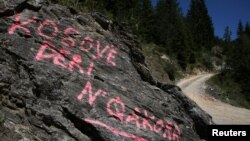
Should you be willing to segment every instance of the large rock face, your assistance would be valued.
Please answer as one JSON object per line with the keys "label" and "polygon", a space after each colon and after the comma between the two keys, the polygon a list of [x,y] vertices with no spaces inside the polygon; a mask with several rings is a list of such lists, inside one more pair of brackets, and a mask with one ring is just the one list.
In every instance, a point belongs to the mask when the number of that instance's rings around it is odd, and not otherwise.
{"label": "large rock face", "polygon": [[0,140],[9,141],[91,141],[134,141],[199,140],[206,137],[206,125],[212,124],[210,117],[182,94],[176,86],[159,83],[153,79],[144,62],[144,57],[135,36],[131,34],[122,26],[112,22],[98,13],[86,14],[81,15],[72,9],[40,0],[0,1],[0,122]]}

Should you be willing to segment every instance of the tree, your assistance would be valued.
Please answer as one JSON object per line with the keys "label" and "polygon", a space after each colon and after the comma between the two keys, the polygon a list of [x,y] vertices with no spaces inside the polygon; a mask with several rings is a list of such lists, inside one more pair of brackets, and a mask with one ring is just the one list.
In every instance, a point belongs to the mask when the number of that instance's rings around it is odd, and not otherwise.
{"label": "tree", "polygon": [[138,13],[137,9],[138,9],[139,0],[107,0],[106,5],[106,9],[113,15],[114,19],[115,20],[120,22],[124,22],[131,23],[135,21],[134,19],[137,19],[137,15]]}
{"label": "tree", "polygon": [[237,33],[238,39],[240,36],[240,34],[241,36],[244,31],[244,28],[240,19],[238,23]]}
{"label": "tree", "polygon": [[224,36],[223,37],[225,42],[229,43],[231,41],[231,37],[232,33],[229,27],[230,26],[226,26],[224,33]]}
{"label": "tree", "polygon": [[191,32],[192,30],[192,36],[193,34],[194,41],[197,45],[199,51],[202,48],[200,47],[205,47],[209,49],[212,47],[215,37],[214,38],[214,33],[213,24],[211,19],[208,13],[207,7],[206,6],[204,0],[192,0],[187,15],[187,21],[189,25],[190,29]]}
{"label": "tree", "polygon": [[250,36],[250,27],[249,22],[247,22],[245,27],[245,31],[246,35]]}
{"label": "tree", "polygon": [[179,64],[183,70],[186,70],[187,67],[190,62],[191,61],[195,62],[195,58],[193,58],[191,49],[192,49],[193,44],[191,36],[188,35],[190,35],[186,26],[183,20],[181,18],[177,23],[176,28],[177,28],[176,32],[177,32],[175,37],[173,39],[173,43],[172,43],[173,48],[172,50],[176,53],[178,65]]}
{"label": "tree", "polygon": [[231,52],[230,53],[227,57],[228,58],[227,62],[228,68],[231,68],[231,71],[236,79],[239,80],[244,83],[246,82],[246,83],[250,81],[250,75],[249,77],[250,67],[250,55],[249,57],[250,51],[250,36],[244,35],[242,35],[237,41],[236,46],[232,48]]}
{"label": "tree", "polygon": [[148,40],[152,41],[153,37],[152,36],[153,31],[154,33],[153,28],[154,20],[153,18],[154,14],[152,5],[151,0],[140,0],[139,3],[139,12],[140,10],[138,24],[138,29],[137,29],[140,35],[144,40],[148,41]]}
{"label": "tree", "polygon": [[155,42],[159,44],[164,47],[165,53],[168,54],[173,57],[176,57],[178,63],[184,71],[188,65],[189,61],[195,62],[194,58],[190,58],[191,51],[190,51],[193,45],[193,40],[188,28],[184,21],[184,19],[180,8],[179,7],[179,3],[178,5],[177,0],[159,0],[156,7],[155,30],[154,34],[155,40]]}
{"label": "tree", "polygon": [[155,23],[155,29],[154,27],[155,33],[154,31],[155,42],[159,44],[164,44],[162,45],[167,46],[170,44],[173,37],[176,36],[176,24],[181,14],[176,0],[159,0],[156,6]]}

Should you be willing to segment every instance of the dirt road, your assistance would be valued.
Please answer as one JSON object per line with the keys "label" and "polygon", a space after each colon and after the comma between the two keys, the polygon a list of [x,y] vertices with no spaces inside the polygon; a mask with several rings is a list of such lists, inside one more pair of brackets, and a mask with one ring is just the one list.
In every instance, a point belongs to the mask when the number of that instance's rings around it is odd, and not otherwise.
{"label": "dirt road", "polygon": [[182,80],[177,84],[187,96],[198,104],[202,109],[208,113],[213,117],[213,121],[217,124],[250,124],[250,110],[243,108],[236,107],[222,102],[209,95],[205,93],[205,89],[206,85],[205,86],[205,81],[209,79],[214,74],[203,74],[201,75],[200,75],[188,78]]}

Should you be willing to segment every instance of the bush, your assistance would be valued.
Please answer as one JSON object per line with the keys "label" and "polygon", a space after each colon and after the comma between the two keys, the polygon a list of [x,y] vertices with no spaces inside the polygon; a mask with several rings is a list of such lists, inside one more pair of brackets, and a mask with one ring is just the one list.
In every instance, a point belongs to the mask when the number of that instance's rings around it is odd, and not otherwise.
{"label": "bush", "polygon": [[166,63],[166,65],[164,69],[167,74],[168,74],[169,78],[171,81],[175,81],[177,76],[178,76],[178,71],[175,65],[171,63],[167,62],[169,63]]}
{"label": "bush", "polygon": [[242,107],[249,108],[250,110],[250,102],[248,98],[244,92],[244,88],[236,81],[234,80],[231,72],[228,72],[224,71],[212,77],[208,82],[209,83],[218,86],[221,90],[220,94],[221,93],[220,97],[222,101],[227,102],[228,102],[233,105]]}
{"label": "bush", "polygon": [[158,47],[153,43],[142,43],[142,47],[143,51],[146,56],[152,55],[157,49],[158,48],[160,47]]}
{"label": "bush", "polygon": [[250,74],[250,46],[250,37],[245,35],[242,35],[238,40],[235,47],[233,47],[230,51],[230,52],[227,57],[227,62],[226,62],[228,67],[232,69],[231,70],[234,74],[237,79],[244,83],[247,83],[250,79],[249,72]]}
{"label": "bush", "polygon": [[211,56],[207,55],[209,54],[205,54],[202,56],[201,63],[205,68],[209,70],[213,70],[213,66]]}

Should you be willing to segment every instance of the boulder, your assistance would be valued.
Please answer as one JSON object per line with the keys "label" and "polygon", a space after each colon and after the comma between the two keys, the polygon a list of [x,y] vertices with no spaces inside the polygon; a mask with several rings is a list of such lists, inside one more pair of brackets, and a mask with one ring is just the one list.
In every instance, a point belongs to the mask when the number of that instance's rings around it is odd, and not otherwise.
{"label": "boulder", "polygon": [[138,39],[123,25],[113,22],[100,13],[79,13],[72,9],[43,0],[21,0],[15,1],[0,1],[0,129],[0,139],[6,141],[123,141],[178,141],[206,139],[206,126],[212,124],[211,117],[185,96],[178,87],[155,81],[145,63]]}

